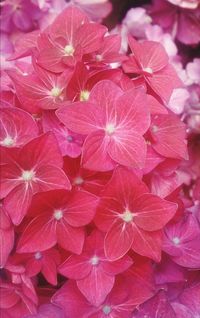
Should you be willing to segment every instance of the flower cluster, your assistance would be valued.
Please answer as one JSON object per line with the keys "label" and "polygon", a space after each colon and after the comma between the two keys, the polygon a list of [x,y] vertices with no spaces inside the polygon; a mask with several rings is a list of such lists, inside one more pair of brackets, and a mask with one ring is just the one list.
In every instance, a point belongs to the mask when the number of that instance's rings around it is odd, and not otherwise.
{"label": "flower cluster", "polygon": [[2,4],[2,32],[3,36],[1,81],[0,138],[1,157],[0,198],[0,236],[1,297],[0,308],[2,318],[156,318],[192,318],[200,316],[200,70],[200,58],[191,60],[187,52],[181,53],[179,45],[197,45],[200,41],[200,8],[198,0],[155,0],[150,5],[130,9],[120,24],[111,30],[99,22],[113,9],[108,0],[75,0],[70,2],[49,0],[4,0]]}

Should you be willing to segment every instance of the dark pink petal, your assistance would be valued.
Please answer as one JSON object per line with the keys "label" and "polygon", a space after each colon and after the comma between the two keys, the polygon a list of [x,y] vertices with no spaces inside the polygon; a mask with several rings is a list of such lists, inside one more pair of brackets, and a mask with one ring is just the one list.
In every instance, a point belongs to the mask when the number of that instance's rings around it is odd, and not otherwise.
{"label": "dark pink petal", "polygon": [[26,214],[29,207],[30,206],[33,194],[32,188],[26,183],[21,183],[21,184],[14,188],[7,196],[4,201],[5,207],[13,223],[16,225],[20,224],[22,220]]}
{"label": "dark pink petal", "polygon": [[65,216],[65,220],[72,226],[76,227],[83,226],[91,222],[96,212],[96,208],[98,203],[98,198],[92,194],[89,193],[81,190],[73,193],[72,193],[68,202]]}
{"label": "dark pink petal", "polygon": [[0,229],[0,238],[1,236],[0,245],[0,251],[1,249],[0,258],[0,268],[3,268],[7,261],[8,257],[12,250],[14,245],[14,231],[12,227],[9,229]]}
{"label": "dark pink petal", "polygon": [[83,167],[90,170],[101,171],[107,171],[112,170],[115,166],[116,165],[109,155],[108,156],[108,151],[109,137],[105,136],[105,132],[102,130],[91,133],[86,139],[83,146],[82,161]]}
{"label": "dark pink petal", "polygon": [[[119,207],[121,210],[130,200],[130,202],[134,201],[138,196],[139,198],[142,194],[150,192],[149,191],[149,190],[145,183],[139,179],[139,178],[134,172],[132,169],[130,169],[122,167],[117,167],[114,171],[113,175],[111,179],[107,185],[106,184],[105,189],[102,193],[102,197],[109,198],[118,201],[116,206],[117,210],[117,212]],[[114,208],[111,208],[112,202],[107,204],[109,208],[109,205],[112,210],[116,210]],[[119,202],[121,202],[122,206],[119,205]]]}
{"label": "dark pink petal", "polygon": [[159,262],[161,259],[162,236],[162,232],[160,231],[151,232],[147,232],[141,229],[140,229],[136,226],[134,226],[133,232],[134,237],[133,241],[132,248],[135,252],[143,256],[149,257],[150,258],[157,262]]}
{"label": "dark pink petal", "polygon": [[116,261],[112,262],[109,261],[105,262],[102,263],[102,270],[109,275],[116,275],[125,271],[133,264],[133,261],[129,256],[125,255],[124,257]]}
{"label": "dark pink petal", "polygon": [[77,287],[76,282],[72,280],[68,280],[67,284],[66,282],[53,296],[52,299],[53,304],[54,304],[64,309],[65,313],[71,317],[75,317],[74,318],[79,316],[84,317],[84,315],[89,314],[87,313],[94,309],[93,308],[85,298],[82,294]]}
{"label": "dark pink petal", "polygon": [[96,306],[100,305],[105,299],[107,295],[111,290],[114,284],[115,279],[114,276],[110,276],[98,269],[98,266],[93,266],[92,270],[88,276],[83,279],[77,281],[77,285],[79,289],[87,299],[90,303]]}
{"label": "dark pink petal", "polygon": [[20,155],[20,163],[24,169],[24,170],[28,170],[33,168],[34,167],[39,167],[47,165],[51,165],[56,166],[59,168],[62,168],[63,161],[62,158],[61,153],[58,146],[57,141],[55,137],[52,133],[49,132],[38,137],[31,141],[22,148]]}
{"label": "dark pink petal", "polygon": [[[17,166],[14,157],[13,159],[14,163],[7,164],[2,167],[1,166],[0,182],[0,186],[1,190],[0,193],[0,197],[1,199],[5,197],[14,189],[18,186],[21,185],[22,181],[19,179],[22,173],[21,169]],[[9,158],[9,154],[8,153],[8,158],[6,158],[7,156],[6,152],[2,153],[3,157],[6,161],[10,159],[12,160],[12,158]]]}
{"label": "dark pink petal", "polygon": [[88,257],[87,257],[83,255],[72,255],[62,264],[59,267],[59,273],[60,273],[66,277],[69,278],[74,279],[76,280],[81,279],[89,275],[89,274],[92,269],[92,265],[89,261]]}
{"label": "dark pink petal", "polygon": [[28,262],[27,260],[26,267],[26,275],[27,273],[28,277],[32,277],[38,274],[41,270],[42,266],[42,262],[40,260],[36,260],[35,257],[36,256],[32,256],[32,257]]}
{"label": "dark pink petal", "polygon": [[172,219],[175,214],[177,209],[177,205],[174,203],[165,200],[155,195],[149,194],[145,194],[135,200],[133,204],[133,213],[135,213],[135,215],[133,221],[140,227],[144,230],[150,231],[154,231],[158,230],[162,228]]}
{"label": "dark pink petal", "polygon": [[53,285],[57,285],[57,267],[54,259],[53,259],[47,255],[46,257],[45,255],[45,264],[43,264],[41,271],[44,276],[49,283]]}
{"label": "dark pink petal", "polygon": [[64,171],[59,168],[55,166],[45,165],[47,166],[42,166],[38,169],[35,177],[35,181],[36,185],[35,186],[35,190],[38,192],[43,191],[47,191],[57,189],[64,189],[69,190],[71,189],[71,185],[69,180],[67,176],[65,175]]}
{"label": "dark pink petal", "polygon": [[12,287],[8,285],[9,286],[2,286],[1,291],[0,306],[1,310],[3,309],[7,309],[12,307],[20,300],[19,295],[17,295]]}
{"label": "dark pink petal", "polygon": [[128,252],[131,247],[133,243],[134,239],[133,229],[131,224],[126,223],[119,219],[115,221],[115,222],[109,230],[105,238],[105,253],[108,259],[112,261],[113,261],[117,260],[121,258]]}
{"label": "dark pink petal", "polygon": [[66,250],[70,251],[76,254],[80,254],[82,252],[85,236],[83,228],[74,228],[68,224],[65,220],[61,220],[61,223],[57,225],[56,234],[57,232],[57,240],[59,245]]}
{"label": "dark pink petal", "polygon": [[[118,217],[120,213],[122,213],[124,208],[123,204],[121,204],[114,198],[103,198],[100,200],[100,204],[98,206],[94,221],[97,227],[102,231],[107,232],[110,227],[111,227]],[[112,184],[114,183],[108,183],[107,189],[108,189],[110,184],[110,188],[112,188]],[[109,197],[109,193],[108,191],[108,195]]]}
{"label": "dark pink petal", "polygon": [[32,220],[27,226],[21,236],[18,244],[17,251],[21,253],[28,253],[40,251],[44,251],[52,247],[56,244],[57,239],[56,238],[56,222],[53,220],[49,220],[49,216],[45,215],[43,216],[39,216]]}

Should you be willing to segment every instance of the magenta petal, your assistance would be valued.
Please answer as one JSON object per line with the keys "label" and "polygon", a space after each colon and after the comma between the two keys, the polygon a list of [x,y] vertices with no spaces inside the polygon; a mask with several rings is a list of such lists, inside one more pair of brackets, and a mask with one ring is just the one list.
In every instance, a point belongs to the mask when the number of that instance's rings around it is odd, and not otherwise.
{"label": "magenta petal", "polygon": [[48,216],[44,215],[45,216],[41,216],[37,217],[31,221],[25,229],[21,236],[18,245],[18,249],[17,247],[18,252],[23,253],[27,252],[27,253],[47,250],[48,249],[56,244],[56,234],[55,221],[50,221]]}
{"label": "magenta petal", "polygon": [[62,223],[57,225],[57,231],[56,229],[58,243],[61,247],[76,254],[80,254],[82,252],[85,236],[83,228],[74,228],[68,224],[65,220],[62,221]]}

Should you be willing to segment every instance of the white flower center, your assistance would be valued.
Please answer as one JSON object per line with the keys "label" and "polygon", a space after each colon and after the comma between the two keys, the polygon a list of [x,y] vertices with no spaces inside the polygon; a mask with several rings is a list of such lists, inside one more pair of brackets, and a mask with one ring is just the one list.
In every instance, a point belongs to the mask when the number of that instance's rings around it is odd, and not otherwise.
{"label": "white flower center", "polygon": [[36,260],[40,260],[42,257],[42,253],[40,252],[36,252],[34,256]]}
{"label": "white flower center", "polygon": [[122,219],[127,223],[132,222],[134,216],[133,213],[132,214],[129,210],[125,210],[125,211],[122,215]]}
{"label": "white flower center", "polygon": [[180,243],[180,239],[178,237],[174,237],[173,240],[172,240],[175,245],[179,245]]}
{"label": "white flower center", "polygon": [[74,181],[74,184],[79,185],[81,185],[84,181],[82,177],[76,177]]}
{"label": "white flower center", "polygon": [[116,128],[114,124],[110,123],[111,124],[107,124],[105,130],[107,134],[111,135],[115,132]]}
{"label": "white flower center", "polygon": [[13,146],[14,142],[14,139],[12,137],[8,136],[0,143],[4,146],[10,147]]}
{"label": "white flower center", "polygon": [[98,265],[100,261],[99,257],[95,255],[96,256],[93,256],[90,260],[91,264],[94,266]]}
{"label": "white flower center", "polygon": [[103,59],[102,55],[98,54],[97,56],[96,54],[96,61],[100,61],[99,62],[103,60]]}
{"label": "white flower center", "polygon": [[87,101],[89,98],[90,92],[86,90],[82,90],[84,91],[81,91],[80,96],[80,101]]}
{"label": "white flower center", "polygon": [[143,67],[143,71],[147,73],[152,74],[153,72],[152,68],[148,67],[144,68]]}
{"label": "white flower center", "polygon": [[63,214],[62,210],[58,209],[54,210],[54,217],[58,222],[61,218],[62,220]]}
{"label": "white flower center", "polygon": [[72,45],[66,45],[64,48],[65,55],[68,56],[73,56],[73,54],[75,50]]}
{"label": "white flower center", "polygon": [[102,310],[105,315],[109,315],[111,311],[112,310],[110,306],[106,305],[102,308]]}
{"label": "white flower center", "polygon": [[21,176],[24,181],[27,182],[32,181],[35,175],[35,172],[32,170],[25,170],[22,172],[22,176]]}
{"label": "white flower center", "polygon": [[61,89],[57,87],[53,87],[50,93],[51,93],[51,96],[55,97],[59,97],[62,91]]}
{"label": "white flower center", "polygon": [[155,125],[152,126],[152,130],[154,133],[158,132],[158,127]]}

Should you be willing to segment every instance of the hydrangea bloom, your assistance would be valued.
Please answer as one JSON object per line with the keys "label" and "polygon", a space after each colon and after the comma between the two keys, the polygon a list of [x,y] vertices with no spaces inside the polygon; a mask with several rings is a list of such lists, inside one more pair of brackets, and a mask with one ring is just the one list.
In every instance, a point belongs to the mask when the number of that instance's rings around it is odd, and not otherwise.
{"label": "hydrangea bloom", "polygon": [[2,12],[1,78],[0,143],[1,156],[0,199],[0,270],[1,318],[166,318],[194,318],[200,315],[200,159],[200,86],[198,45],[200,38],[199,0],[166,0],[142,1],[134,3],[132,9],[130,1],[98,0],[5,0],[1,2]]}

